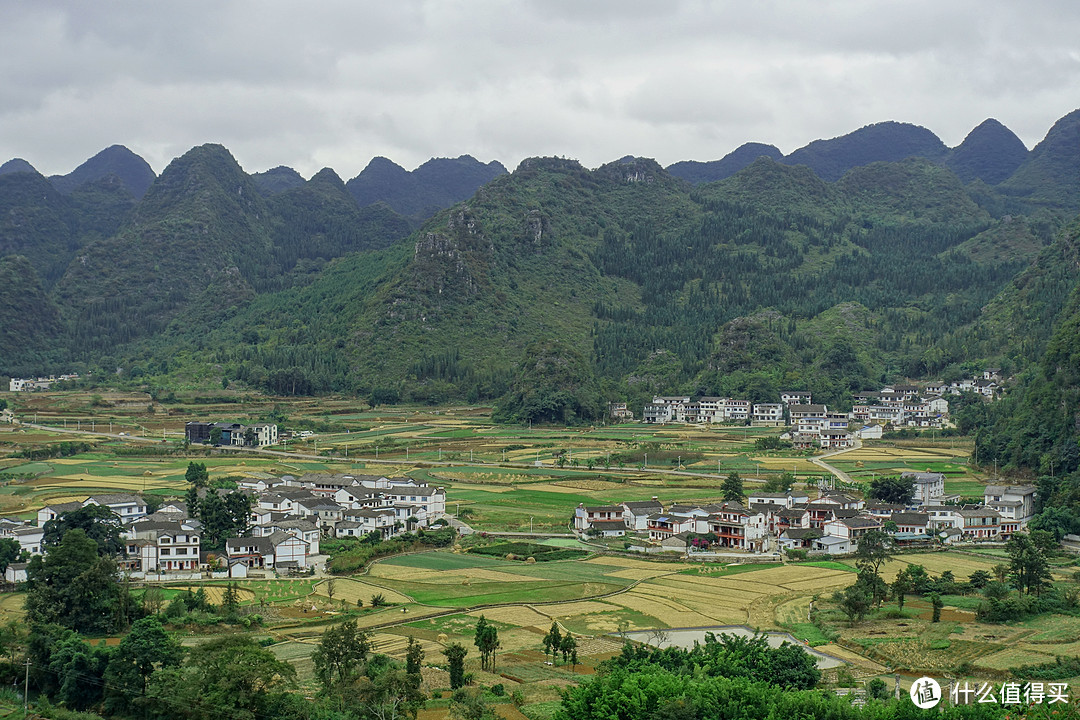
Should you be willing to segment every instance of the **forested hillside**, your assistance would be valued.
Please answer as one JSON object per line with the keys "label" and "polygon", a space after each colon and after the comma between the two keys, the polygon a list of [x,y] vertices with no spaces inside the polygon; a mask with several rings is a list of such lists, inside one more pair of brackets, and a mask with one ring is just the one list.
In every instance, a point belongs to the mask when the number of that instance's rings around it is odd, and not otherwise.
{"label": "forested hillside", "polygon": [[[744,145],[724,166],[742,168],[722,181],[692,185],[647,159],[628,157],[592,170],[565,158],[528,158],[511,175],[469,158],[430,161],[411,174],[380,158],[349,184],[328,168],[306,181],[288,167],[248,176],[223,146],[203,145],[174,160],[137,200],[131,185],[109,169],[140,167],[124,149],[111,149],[83,170],[89,180],[63,194],[41,175],[16,165],[0,179],[0,249],[12,286],[0,373],[106,369],[123,380],[160,384],[237,382],[278,394],[360,393],[382,401],[498,400],[504,417],[592,418],[609,398],[639,403],[655,392],[734,394],[754,400],[772,400],[779,388],[806,388],[831,405],[846,406],[854,392],[904,378],[954,378],[988,362],[1021,372],[1040,356],[1077,281],[1075,235],[1055,235],[1080,205],[1080,190],[1066,168],[1080,167],[1079,112],[1060,120],[1032,153],[1020,152],[1009,130],[988,120],[952,151],[923,129],[889,122],[806,147],[802,166],[764,146]],[[418,217],[472,184],[480,188],[464,202],[438,212],[414,233]],[[365,201],[381,192],[401,204]],[[380,186],[379,173],[397,178]]]}

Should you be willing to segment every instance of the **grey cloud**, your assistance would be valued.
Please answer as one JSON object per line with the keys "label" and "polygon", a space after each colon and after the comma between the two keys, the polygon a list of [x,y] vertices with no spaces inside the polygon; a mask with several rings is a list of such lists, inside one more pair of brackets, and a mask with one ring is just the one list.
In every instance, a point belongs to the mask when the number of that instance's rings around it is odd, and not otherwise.
{"label": "grey cloud", "polygon": [[665,164],[682,159],[716,159],[747,140],[771,143],[788,152],[819,137],[834,137],[871,122],[892,119],[924,125],[953,145],[987,116],[997,117],[1032,145],[1080,99],[1080,59],[1074,47],[1080,24],[1080,5],[1062,0],[1030,3],[918,0],[902,3],[684,0],[420,0],[296,3],[273,0],[198,0],[182,3],[6,3],[0,25],[0,160],[23,156],[46,172],[67,172],[108,144],[120,141],[146,157],[159,172],[173,157],[202,142],[222,142],[252,171],[287,163],[308,176],[326,164],[349,178],[379,154],[412,168],[431,156],[467,153],[513,167],[526,155],[572,155],[591,167],[626,154],[653,156]]}

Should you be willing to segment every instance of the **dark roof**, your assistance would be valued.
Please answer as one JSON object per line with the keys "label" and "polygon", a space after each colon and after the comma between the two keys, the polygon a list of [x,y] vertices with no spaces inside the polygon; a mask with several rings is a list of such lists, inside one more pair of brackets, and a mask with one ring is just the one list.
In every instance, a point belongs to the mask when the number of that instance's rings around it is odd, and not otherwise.
{"label": "dark roof", "polygon": [[604,531],[614,531],[618,530],[625,531],[627,528],[625,524],[621,522],[611,521],[593,522],[591,526],[599,530]]}
{"label": "dark roof", "polygon": [[636,513],[640,513],[641,511],[650,512],[658,508],[662,510],[662,504],[659,500],[655,501],[650,500],[648,501],[633,501],[621,503],[624,507]]}
{"label": "dark roof", "polygon": [[929,521],[929,515],[925,513],[916,513],[899,512],[891,514],[891,520],[898,525],[926,525]]}
{"label": "dark roof", "polygon": [[273,544],[269,537],[245,537],[241,538],[229,538],[226,542],[226,553],[236,553],[240,552],[241,548],[252,547],[261,554],[265,555],[273,552]]}
{"label": "dark roof", "polygon": [[817,528],[787,528],[782,535],[790,539],[815,539],[823,536],[823,532]]}
{"label": "dark roof", "polygon": [[880,527],[881,523],[877,520],[864,517],[852,517],[848,518],[843,518],[839,520],[846,526],[853,529],[872,527]]}

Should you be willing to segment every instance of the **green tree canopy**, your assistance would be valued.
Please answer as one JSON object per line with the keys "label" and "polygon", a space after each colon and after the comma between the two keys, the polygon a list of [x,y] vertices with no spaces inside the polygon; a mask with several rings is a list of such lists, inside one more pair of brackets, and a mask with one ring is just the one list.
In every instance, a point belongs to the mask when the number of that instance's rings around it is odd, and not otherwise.
{"label": "green tree canopy", "polygon": [[743,482],[738,472],[732,471],[724,480],[721,490],[721,494],[724,500],[730,502],[741,502],[745,497]]}
{"label": "green tree canopy", "polygon": [[71,529],[79,529],[88,537],[97,543],[99,555],[117,557],[125,555],[124,544],[121,538],[122,522],[118,515],[105,505],[91,504],[80,508],[64,512],[44,524],[42,544],[46,547],[56,547]]}
{"label": "green tree canopy", "polygon": [[123,588],[119,583],[115,562],[111,558],[99,556],[99,545],[81,529],[76,528],[67,532],[61,541],[44,556],[34,556],[28,567],[26,609],[29,622],[42,624],[53,623],[88,634],[111,632],[124,626],[128,620],[117,612],[125,606],[120,597]]}
{"label": "green tree canopy", "polygon": [[370,635],[365,631],[358,629],[356,620],[349,620],[337,626],[327,628],[324,632],[318,647],[312,656],[315,668],[315,675],[326,693],[352,682],[359,674],[371,650]]}
{"label": "green tree canopy", "polygon": [[872,480],[867,496],[871,499],[886,503],[908,505],[912,503],[914,495],[914,487],[913,483],[898,476],[884,476]]}

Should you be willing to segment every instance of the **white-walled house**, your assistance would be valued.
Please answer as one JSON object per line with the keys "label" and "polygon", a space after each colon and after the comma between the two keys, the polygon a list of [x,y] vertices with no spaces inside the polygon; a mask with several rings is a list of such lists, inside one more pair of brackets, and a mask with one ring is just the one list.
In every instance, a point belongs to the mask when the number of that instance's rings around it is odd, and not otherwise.
{"label": "white-walled house", "polygon": [[1014,521],[1022,527],[1026,526],[1028,521],[1034,516],[1034,507],[1037,490],[1035,485],[1020,485],[1016,486],[1000,485],[987,485],[984,490],[984,504],[997,511],[1004,520]]}
{"label": "white-walled house", "polygon": [[308,545],[305,541],[279,531],[268,536],[235,538],[231,538],[226,541],[226,550],[230,563],[236,561],[241,562],[249,568],[262,568],[280,570],[307,568]]}
{"label": "white-walled house", "polygon": [[43,553],[42,544],[44,531],[42,527],[36,527],[28,526],[28,527],[16,529],[12,532],[12,536],[17,539],[20,545],[20,552],[25,551],[32,555],[38,555]]}
{"label": "white-walled house", "polygon": [[9,563],[5,571],[5,581],[10,584],[23,583],[27,581],[27,571],[28,563]]}
{"label": "white-walled house", "polygon": [[319,544],[321,533],[319,526],[312,520],[308,518],[295,518],[294,515],[292,519],[270,520],[263,524],[252,527],[252,535],[256,537],[263,537],[270,536],[277,532],[282,532],[306,542],[309,554],[316,555],[320,552]]}
{"label": "white-walled house", "polygon": [[945,491],[945,477],[943,473],[925,472],[905,472],[900,475],[902,480],[907,480],[911,482],[913,487],[913,505],[931,505],[932,499],[943,496]]}
{"label": "white-walled house", "polygon": [[125,531],[125,548],[130,561],[134,561],[133,569],[146,572],[175,571],[199,571],[201,543],[200,545],[201,525],[184,521],[176,522],[166,522],[143,521],[134,524]]}
{"label": "white-walled house", "polygon": [[586,532],[594,522],[623,522],[624,509],[620,506],[587,506],[581,504],[575,509],[574,520],[574,529],[579,532]]}
{"label": "white-walled house", "polygon": [[650,501],[632,501],[620,503],[623,510],[622,520],[628,529],[635,531],[643,531],[648,529],[648,519],[650,515],[662,513],[664,508],[658,498],[654,496]]}

